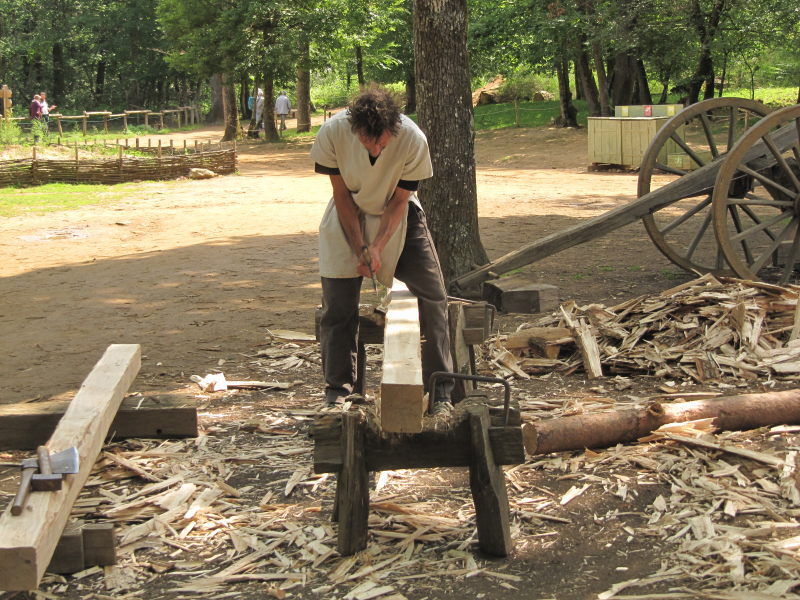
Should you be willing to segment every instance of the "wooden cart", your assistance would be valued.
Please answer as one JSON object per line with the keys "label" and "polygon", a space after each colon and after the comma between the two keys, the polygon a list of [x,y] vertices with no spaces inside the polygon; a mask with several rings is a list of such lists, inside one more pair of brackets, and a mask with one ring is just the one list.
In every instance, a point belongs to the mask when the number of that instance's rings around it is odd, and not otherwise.
{"label": "wooden cart", "polygon": [[597,238],[641,219],[654,243],[672,262],[692,272],[731,275],[753,280],[763,279],[785,283],[793,278],[795,264],[800,255],[800,104],[774,111],[755,101],[737,98],[715,98],[692,105],[667,121],[648,147],[639,170],[638,200],[560,232],[542,238],[461,276],[454,281],[455,290],[464,293],[479,286],[485,281],[540,260],[572,246]]}

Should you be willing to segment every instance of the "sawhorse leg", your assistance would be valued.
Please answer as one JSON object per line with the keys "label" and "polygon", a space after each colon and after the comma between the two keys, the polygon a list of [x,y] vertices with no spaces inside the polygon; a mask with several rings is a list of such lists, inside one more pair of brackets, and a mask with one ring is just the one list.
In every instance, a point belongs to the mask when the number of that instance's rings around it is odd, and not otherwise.
{"label": "sawhorse leg", "polygon": [[508,497],[502,468],[495,463],[488,433],[490,420],[488,406],[469,408],[470,441],[471,445],[470,484],[476,513],[476,522],[480,549],[490,555],[504,557],[510,553],[513,547],[510,531]]}
{"label": "sawhorse leg", "polygon": [[356,375],[357,374],[353,392],[362,396],[364,396],[365,377],[366,367],[366,356],[365,345],[359,340],[357,344]]}
{"label": "sawhorse leg", "polygon": [[368,474],[364,451],[364,434],[360,415],[355,412],[345,412],[342,416],[342,439],[343,457],[342,466],[337,478],[334,518],[339,523],[337,549],[341,555],[351,555],[366,548],[367,541],[369,498]]}

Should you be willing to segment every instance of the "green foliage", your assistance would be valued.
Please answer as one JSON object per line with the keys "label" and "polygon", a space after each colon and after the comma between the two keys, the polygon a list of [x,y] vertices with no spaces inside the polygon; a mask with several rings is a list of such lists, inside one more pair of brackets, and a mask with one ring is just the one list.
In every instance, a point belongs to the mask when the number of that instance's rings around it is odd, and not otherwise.
{"label": "green foliage", "polygon": [[22,138],[22,130],[16,121],[8,120],[0,118],[0,145],[10,145],[19,143]]}
{"label": "green foliage", "polygon": [[[501,129],[516,126],[516,114],[514,105],[510,103],[501,103],[486,105],[476,106],[474,110],[474,121],[476,130],[486,130]],[[544,102],[519,102],[519,119],[521,127],[540,127],[549,126],[555,117],[560,114],[559,101],[546,101]],[[586,126],[588,114],[585,101],[573,101],[578,112],[578,123],[582,126]]]}
{"label": "green foliage", "polygon": [[348,88],[346,79],[340,77],[335,73],[329,72],[326,77],[317,79],[312,81],[311,90],[311,100],[314,106],[318,108],[333,108],[347,105],[351,99],[358,91],[358,86],[353,80]]}
{"label": "green foliage", "polygon": [[[518,68],[508,75],[500,89],[500,95],[501,101],[506,102],[516,100],[532,101],[536,93],[548,89],[547,78],[533,72],[526,68]],[[549,88],[557,90],[557,86]]]}

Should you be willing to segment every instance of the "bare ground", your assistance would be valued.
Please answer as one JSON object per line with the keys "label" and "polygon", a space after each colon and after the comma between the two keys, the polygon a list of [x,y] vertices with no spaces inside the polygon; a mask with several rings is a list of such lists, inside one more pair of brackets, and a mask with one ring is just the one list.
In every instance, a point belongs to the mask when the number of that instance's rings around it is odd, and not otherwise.
{"label": "bare ground", "polygon": [[[0,264],[2,404],[70,398],[109,343],[139,343],[143,350],[143,367],[131,391],[146,396],[171,395],[199,405],[205,443],[223,453],[245,455],[270,446],[277,435],[242,426],[253,419],[303,433],[320,399],[322,382],[314,348],[279,345],[269,331],[282,328],[311,333],[320,293],[316,265],[316,228],[330,193],[327,178],[313,175],[306,143],[241,144],[239,174],[210,180],[135,184],[123,198],[73,211],[9,218],[0,223],[0,242],[5,260]],[[558,503],[593,456],[532,461],[513,476],[515,551],[509,560],[489,560],[472,551],[477,566],[456,552],[474,547],[465,474],[448,470],[397,474],[383,494],[398,502],[409,497],[425,504],[425,513],[461,519],[461,535],[452,543],[420,543],[417,556],[434,564],[462,561],[468,568],[445,576],[443,567],[412,566],[410,573],[428,573],[422,580],[388,576],[384,579],[406,598],[594,598],[617,582],[653,575],[669,555],[669,547],[629,532],[647,522],[646,508],[669,488],[663,479],[642,477],[632,460],[597,466],[606,478],[619,477],[630,483],[631,494],[614,493],[599,485],[553,513],[561,520],[532,520],[519,507]],[[479,133],[477,139],[480,228],[486,250],[492,258],[635,199],[636,174],[587,171],[585,131],[540,129]],[[560,299],[613,304],[636,295],[660,291],[690,278],[662,257],[638,223],[529,266],[523,270],[540,281],[558,286]],[[309,464],[305,456],[292,455],[281,463],[234,462],[221,474],[230,485],[247,490],[236,502],[243,510],[282,511],[272,527],[327,527],[327,544],[333,531],[328,524],[334,485],[323,480],[290,498],[264,502],[271,489],[278,498],[293,471]],[[207,568],[210,557],[227,565],[237,553],[217,538],[207,552],[195,543],[184,555],[173,547],[138,546],[125,554],[124,564],[139,563],[127,588],[104,590],[101,575],[74,580],[49,579],[42,588],[64,597],[198,597],[176,594],[176,586],[197,577],[173,563],[189,557]],[[263,582],[234,583],[201,597],[244,596],[341,597],[363,579],[340,580],[330,575],[343,561],[335,556],[307,572],[308,582],[283,591]],[[530,398],[579,398],[621,395],[608,386],[586,383],[580,375],[514,381],[515,392]],[[223,370],[229,379],[295,379],[299,384],[289,392],[231,392],[202,395],[188,377]],[[257,359],[258,350],[277,349],[302,358],[295,366]],[[654,394],[660,382],[640,377],[626,394]],[[500,316],[500,329],[508,331],[532,315]],[[0,475],[0,492],[13,492],[15,474]],[[637,591],[661,592],[667,588],[654,581]],[[145,444],[121,447],[127,453],[151,447]],[[306,565],[287,549],[281,558]],[[377,538],[370,537],[370,546],[379,556]],[[189,136],[215,136],[219,132],[203,131]],[[180,447],[191,457],[195,443]],[[370,367],[370,381],[375,385],[376,367]],[[365,556],[362,565],[378,561]],[[309,442],[293,437],[299,447]]]}

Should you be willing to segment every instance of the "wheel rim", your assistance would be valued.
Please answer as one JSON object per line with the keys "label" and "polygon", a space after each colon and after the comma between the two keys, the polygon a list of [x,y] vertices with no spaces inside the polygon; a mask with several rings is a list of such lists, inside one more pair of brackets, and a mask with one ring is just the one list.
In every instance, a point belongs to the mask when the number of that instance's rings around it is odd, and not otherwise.
{"label": "wheel rim", "polygon": [[[715,98],[691,105],[676,115],[661,127],[646,151],[640,169],[637,192],[640,197],[710,162],[723,160],[743,133],[768,113],[769,109],[759,102],[742,98]],[[673,203],[643,218],[643,224],[656,247],[675,264],[687,270],[702,273],[731,274],[715,237],[712,224],[712,188],[697,196],[676,199]]]}
{"label": "wheel rim", "polygon": [[[737,276],[753,280],[774,280],[783,283],[795,278],[794,267],[800,256],[800,149],[800,104],[773,112],[743,135],[729,153],[718,173],[712,200],[715,236],[727,263]],[[739,199],[729,193],[732,183],[744,176],[752,179],[754,185],[749,192]]]}

